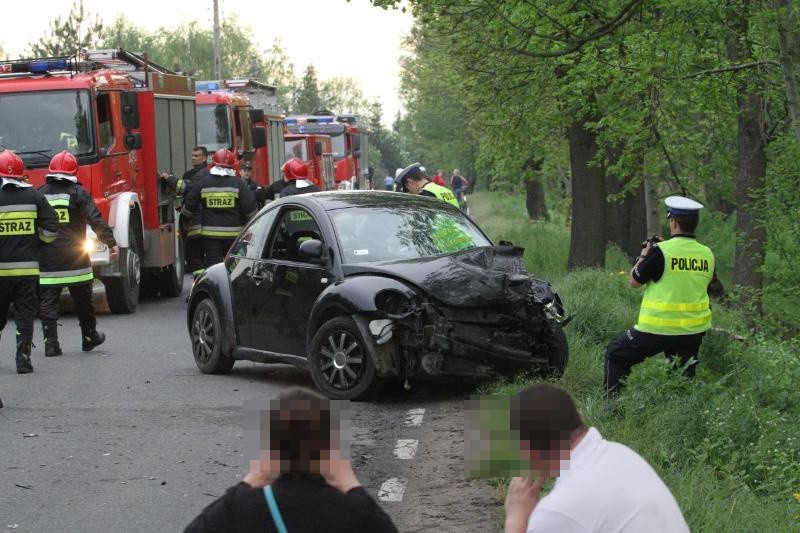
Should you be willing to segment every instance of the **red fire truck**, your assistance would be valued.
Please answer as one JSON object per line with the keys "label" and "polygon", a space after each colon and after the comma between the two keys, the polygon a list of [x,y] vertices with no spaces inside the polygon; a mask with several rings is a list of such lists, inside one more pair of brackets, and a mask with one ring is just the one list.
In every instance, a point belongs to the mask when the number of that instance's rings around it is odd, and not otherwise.
{"label": "red fire truck", "polygon": [[196,83],[198,144],[206,147],[210,154],[222,147],[231,149],[237,156],[237,168],[240,161],[249,160],[253,166],[253,178],[265,188],[280,175],[280,168],[283,162],[283,117],[277,104],[276,87],[253,80],[223,80],[201,81]]}
{"label": "red fire truck", "polygon": [[180,294],[184,277],[183,253],[177,230],[172,196],[158,177],[158,170],[182,171],[190,167],[190,154],[196,138],[194,82],[190,78],[172,74],[142,56],[122,50],[97,50],[83,53],[81,58],[57,58],[0,62],[0,144],[23,157],[31,182],[35,185],[43,184],[51,156],[66,149],[76,156],[81,166],[78,178],[94,198],[101,212],[112,228],[120,249],[119,257],[112,259],[108,249],[96,240],[89,229],[85,246],[90,252],[96,276],[104,283],[109,307],[113,313],[132,313],[136,308],[141,290],[174,297]]}
{"label": "red fire truck", "polygon": [[361,150],[366,148],[366,129],[358,120],[355,115],[344,115],[338,118],[326,111],[321,111],[311,115],[303,115],[286,117],[287,130],[294,134],[302,134],[325,135],[330,137],[335,168],[335,185],[326,188],[365,188],[366,164],[361,165],[359,161],[367,161],[365,152]]}
{"label": "red fire truck", "polygon": [[285,147],[285,161],[295,157],[299,158],[307,164],[309,170],[308,179],[322,190],[330,190],[335,188],[335,169],[331,138],[324,134],[291,133],[294,123],[292,117],[286,117],[286,132],[284,137]]}

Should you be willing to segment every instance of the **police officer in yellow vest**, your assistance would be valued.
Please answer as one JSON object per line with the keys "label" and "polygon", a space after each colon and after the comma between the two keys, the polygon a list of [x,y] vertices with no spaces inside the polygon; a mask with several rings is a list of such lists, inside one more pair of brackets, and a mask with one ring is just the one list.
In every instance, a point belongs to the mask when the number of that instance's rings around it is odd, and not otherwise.
{"label": "police officer in yellow vest", "polygon": [[398,190],[424,196],[434,197],[449,203],[457,208],[459,207],[458,201],[452,191],[445,187],[434,183],[429,179],[420,163],[415,163],[410,165],[397,174],[396,179]]}
{"label": "police officer in yellow vest", "polygon": [[[693,234],[699,221],[699,211],[704,205],[688,198],[670,195],[665,201],[667,206],[671,238],[656,244],[649,241],[631,271],[630,283],[634,288],[645,287],[637,324],[608,345],[605,358],[605,384],[607,392],[613,392],[619,387],[621,379],[628,375],[632,367],[649,357],[662,352],[671,359],[677,358],[682,366],[697,356],[704,334],[711,326],[712,317],[709,298],[709,285],[715,277],[715,259],[711,250],[697,241]],[[685,368],[685,376],[694,376],[696,361]]]}

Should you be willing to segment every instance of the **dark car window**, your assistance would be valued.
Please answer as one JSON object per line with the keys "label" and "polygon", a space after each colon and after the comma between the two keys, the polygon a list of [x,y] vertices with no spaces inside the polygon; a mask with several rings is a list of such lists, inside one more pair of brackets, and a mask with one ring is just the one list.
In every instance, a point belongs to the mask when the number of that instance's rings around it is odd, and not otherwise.
{"label": "dark car window", "polygon": [[271,227],[278,211],[274,209],[262,214],[244,230],[231,249],[231,255],[247,257],[253,259],[259,259]]}
{"label": "dark car window", "polygon": [[279,220],[270,246],[265,252],[265,257],[275,259],[300,262],[310,262],[305,258],[301,258],[299,254],[299,246],[304,240],[315,239],[322,240],[320,228],[313,218],[306,210],[299,208],[290,208],[283,211]]}
{"label": "dark car window", "polygon": [[334,224],[345,263],[361,263],[392,260],[413,259],[460,251],[471,248],[491,245],[490,241],[471,221],[458,210],[438,207],[415,206],[403,208],[371,207],[356,207],[340,209],[331,212],[331,218]]}

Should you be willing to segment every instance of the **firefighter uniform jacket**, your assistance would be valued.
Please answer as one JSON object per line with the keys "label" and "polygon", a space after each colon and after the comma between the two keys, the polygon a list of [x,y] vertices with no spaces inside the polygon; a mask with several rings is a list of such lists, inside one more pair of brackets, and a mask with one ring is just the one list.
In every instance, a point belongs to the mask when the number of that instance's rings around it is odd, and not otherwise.
{"label": "firefighter uniform jacket", "polygon": [[39,275],[39,255],[41,242],[52,243],[56,238],[59,227],[57,215],[42,194],[28,184],[16,180],[1,178],[0,183],[0,279],[5,280],[23,277],[34,277]]}
{"label": "firefighter uniform jacket", "polygon": [[60,177],[48,176],[47,183],[38,189],[54,209],[59,219],[58,236],[53,244],[43,249],[40,254],[40,285],[63,286],[92,282],[93,276],[90,254],[84,248],[86,237],[86,226],[90,225],[100,241],[110,247],[117,246],[112,230],[104,220],[92,197],[74,177]]}
{"label": "firefighter uniform jacket", "polygon": [[234,175],[221,175],[213,173],[202,178],[193,185],[186,198],[182,213],[187,216],[193,216],[200,215],[201,235],[206,238],[232,239],[238,236],[247,220],[257,212],[257,205],[253,194],[242,180]]}

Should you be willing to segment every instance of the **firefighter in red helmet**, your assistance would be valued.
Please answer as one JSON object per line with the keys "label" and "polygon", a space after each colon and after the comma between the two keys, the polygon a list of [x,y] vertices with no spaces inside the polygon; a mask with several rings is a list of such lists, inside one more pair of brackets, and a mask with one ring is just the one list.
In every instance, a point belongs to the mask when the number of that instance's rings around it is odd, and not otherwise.
{"label": "firefighter in red helmet", "polygon": [[234,155],[230,150],[223,148],[214,153],[212,159],[213,164],[208,176],[203,177],[191,190],[186,198],[182,213],[187,216],[193,216],[199,212],[202,240],[205,258],[205,267],[222,262],[227,251],[246,223],[257,211],[257,205],[253,193],[236,175],[234,167],[236,160]]}
{"label": "firefighter in red helmet", "polygon": [[32,372],[31,353],[34,320],[39,310],[37,288],[39,273],[39,254],[41,243],[51,244],[56,238],[59,227],[57,215],[42,194],[24,181],[24,163],[19,156],[8,150],[1,150],[0,155],[0,240],[0,332],[5,327],[9,305],[14,302],[16,329],[16,373],[24,374]]}
{"label": "firefighter in red helmet", "polygon": [[285,163],[282,168],[284,179],[287,183],[281,191],[281,197],[308,193],[319,192],[319,188],[311,182],[306,179],[308,175],[308,167],[303,161],[298,158],[292,158]]}
{"label": "firefighter in red helmet", "polygon": [[93,274],[90,253],[86,248],[86,225],[90,226],[97,236],[98,240],[110,248],[112,256],[118,255],[118,247],[112,230],[103,218],[91,195],[79,182],[77,177],[79,166],[75,156],[63,150],[51,159],[45,184],[38,188],[58,215],[59,223],[58,236],[54,243],[40,251],[40,274],[39,283],[40,309],[39,313],[42,324],[46,357],[58,356],[62,354],[58,338],[57,323],[59,316],[59,297],[63,288],[67,288],[74,302],[80,325],[83,351],[89,351],[105,342],[105,335],[97,331],[95,313],[92,297]]}

